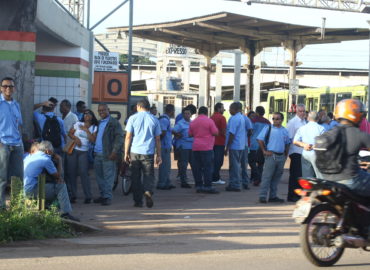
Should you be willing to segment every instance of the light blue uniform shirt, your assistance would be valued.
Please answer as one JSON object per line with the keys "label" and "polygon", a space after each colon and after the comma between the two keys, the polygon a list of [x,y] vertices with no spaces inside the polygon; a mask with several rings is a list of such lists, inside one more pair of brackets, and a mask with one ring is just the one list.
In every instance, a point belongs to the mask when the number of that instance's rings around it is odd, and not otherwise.
{"label": "light blue uniform shirt", "polygon": [[159,118],[159,121],[162,132],[165,131],[166,131],[165,137],[161,138],[161,147],[164,149],[170,149],[172,146],[172,132],[170,120],[169,116],[166,114],[165,114]]}
{"label": "light blue uniform shirt", "polygon": [[139,112],[130,117],[127,123],[125,130],[128,132],[133,133],[133,139],[131,147],[131,152],[133,153],[145,155],[150,155],[154,154],[155,148],[155,137],[161,135],[161,130],[159,122],[157,118],[148,112]]}
{"label": "light blue uniform shirt", "polygon": [[[290,140],[288,132],[286,128],[282,127],[278,128],[272,125],[271,127],[271,131],[268,144],[267,145],[266,150],[269,151],[277,153],[284,153],[285,151],[285,145],[290,144]],[[269,126],[267,125],[266,125],[257,137],[257,140],[265,141],[265,138],[267,134]]]}
{"label": "light blue uniform shirt", "polygon": [[[315,144],[315,138],[320,135],[324,133],[326,131],[324,127],[315,122],[314,122],[309,121],[306,125],[301,127],[298,129],[293,141],[298,141],[313,145]],[[305,152],[312,152],[314,151],[309,151],[303,150],[302,154]]]}
{"label": "light blue uniform shirt", "polygon": [[330,129],[331,129],[336,126],[340,124],[335,120],[331,120],[330,124],[329,122]]}
{"label": "light blue uniform shirt", "polygon": [[226,146],[228,143],[229,135],[230,133],[234,135],[234,139],[231,144],[229,148],[231,150],[244,150],[246,145],[246,122],[242,114],[240,112],[230,117],[230,118],[227,125],[226,140]]}
{"label": "light blue uniform shirt", "polygon": [[94,152],[98,153],[102,153],[103,151],[103,136],[105,128],[109,121],[110,117],[111,116],[109,116],[104,119],[101,119],[99,123],[97,136],[96,139],[95,143]]}
{"label": "light blue uniform shirt", "polygon": [[42,173],[44,169],[50,174],[54,174],[58,172],[52,161],[50,156],[41,151],[37,151],[37,152],[31,155],[27,156],[24,160],[24,191],[27,193],[32,191],[37,186],[38,182],[38,176]]}
{"label": "light blue uniform shirt", "polygon": [[177,148],[181,147],[183,149],[192,149],[193,139],[193,137],[189,137],[188,130],[189,130],[190,122],[189,120],[189,122],[184,119],[180,119],[175,125],[173,129],[173,131],[177,133],[181,133],[182,137],[181,138],[176,140],[176,146]]}
{"label": "light blue uniform shirt", "polygon": [[248,148],[248,132],[249,130],[253,130],[253,125],[251,121],[248,116],[247,116],[243,114],[244,120],[245,120],[246,136],[247,136],[246,139],[246,145]]}
{"label": "light blue uniform shirt", "polygon": [[[41,132],[42,132],[46,119],[45,115],[46,115],[50,117],[56,116],[54,112],[47,112],[44,114],[41,113],[37,111],[34,111],[34,118],[38,124],[40,128]],[[66,135],[64,124],[63,120],[59,117],[57,115],[57,119],[59,123],[61,131],[61,140],[62,144],[61,147],[63,147],[65,143],[64,139],[64,135]]]}
{"label": "light blue uniform shirt", "polygon": [[1,93],[0,104],[0,142],[7,145],[13,145],[11,146],[21,145],[22,143],[21,135],[19,131],[19,125],[22,125],[22,118],[19,104],[15,100],[8,102],[6,101]]}
{"label": "light blue uniform shirt", "polygon": [[257,138],[260,133],[268,124],[260,122],[255,122],[253,125],[253,133],[250,140],[251,142],[250,150],[258,150],[259,146],[258,141],[257,143]]}
{"label": "light blue uniform shirt", "polygon": [[330,130],[331,129],[330,125],[326,123],[322,123],[321,125],[325,130],[326,131]]}

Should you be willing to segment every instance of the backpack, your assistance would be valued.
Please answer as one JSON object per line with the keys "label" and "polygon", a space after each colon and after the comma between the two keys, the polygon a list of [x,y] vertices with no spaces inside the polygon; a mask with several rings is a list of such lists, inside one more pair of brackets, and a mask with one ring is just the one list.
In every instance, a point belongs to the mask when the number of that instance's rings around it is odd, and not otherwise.
{"label": "backpack", "polygon": [[52,116],[52,117],[45,115],[46,119],[44,126],[42,130],[42,140],[46,140],[51,142],[54,148],[56,148],[60,147],[62,143],[61,138],[61,128],[58,120],[56,116]]}
{"label": "backpack", "polygon": [[314,150],[316,154],[316,165],[319,171],[324,174],[336,174],[340,173],[343,169],[345,160],[346,146],[346,140],[345,127],[341,126],[336,126],[330,130],[315,138],[315,143]]}

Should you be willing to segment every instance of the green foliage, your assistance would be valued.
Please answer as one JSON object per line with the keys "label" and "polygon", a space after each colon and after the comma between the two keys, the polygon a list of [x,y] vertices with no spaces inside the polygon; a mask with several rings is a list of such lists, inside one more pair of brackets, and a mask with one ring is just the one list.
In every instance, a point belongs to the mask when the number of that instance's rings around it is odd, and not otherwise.
{"label": "green foliage", "polygon": [[36,202],[27,200],[26,204],[23,196],[19,195],[16,199],[12,200],[9,210],[0,211],[0,243],[15,241],[20,240],[39,239],[63,237],[68,237],[72,235],[72,233],[68,225],[65,224],[60,217],[57,209],[53,207],[49,210],[41,211],[37,211]]}
{"label": "green foliage", "polygon": [[[137,56],[133,55],[132,58],[132,63],[135,64],[157,64],[149,59],[149,58],[141,56]],[[120,57],[120,63],[124,63],[122,64],[128,63],[128,55],[126,54],[121,54]]]}

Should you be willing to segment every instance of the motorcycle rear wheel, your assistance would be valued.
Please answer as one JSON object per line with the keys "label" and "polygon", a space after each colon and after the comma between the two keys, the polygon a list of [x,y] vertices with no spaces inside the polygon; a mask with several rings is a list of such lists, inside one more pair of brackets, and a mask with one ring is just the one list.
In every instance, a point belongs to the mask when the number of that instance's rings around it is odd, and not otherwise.
{"label": "motorcycle rear wheel", "polygon": [[344,251],[344,248],[334,246],[333,240],[326,236],[336,227],[339,221],[339,213],[332,207],[326,204],[321,204],[312,209],[305,223],[301,225],[300,236],[300,242],[304,254],[311,263],[317,266],[325,267],[334,265],[341,257]]}

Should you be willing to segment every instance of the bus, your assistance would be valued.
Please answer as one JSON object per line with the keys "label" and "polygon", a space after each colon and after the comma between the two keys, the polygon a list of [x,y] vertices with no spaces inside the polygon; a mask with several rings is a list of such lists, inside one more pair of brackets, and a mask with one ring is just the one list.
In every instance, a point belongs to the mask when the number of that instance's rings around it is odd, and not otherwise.
{"label": "bus", "polygon": [[[297,104],[304,104],[307,111],[315,111],[324,110],[328,112],[333,112],[336,104],[340,101],[344,99],[352,98],[360,100],[362,103],[367,104],[367,91],[368,87],[364,85],[357,85],[359,86],[341,87],[330,87],[310,88],[300,89],[297,98]],[[294,116],[292,113],[287,113],[287,105],[289,93],[289,90],[277,90],[268,92],[268,97],[266,111],[266,117],[271,120],[273,112],[280,112],[284,114],[284,126],[290,118]]]}

